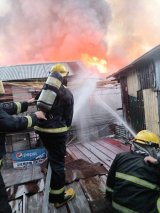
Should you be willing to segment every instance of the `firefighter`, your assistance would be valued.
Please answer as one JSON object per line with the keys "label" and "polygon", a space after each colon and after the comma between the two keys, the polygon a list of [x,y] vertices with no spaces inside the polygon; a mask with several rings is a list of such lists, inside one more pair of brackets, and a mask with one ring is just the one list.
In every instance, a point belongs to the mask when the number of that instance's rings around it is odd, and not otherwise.
{"label": "firefighter", "polygon": [[145,130],[141,130],[135,137],[132,144],[131,148],[131,152],[121,153],[117,154],[113,162],[109,171],[107,180],[106,189],[106,197],[112,200],[113,212],[130,213],[156,213],[160,212],[160,199],[159,195],[160,189],[160,173],[159,166],[155,164],[147,163],[143,159],[149,156],[149,157],[156,158],[157,154],[157,149],[159,146],[159,139],[157,135],[152,132]]}
{"label": "firefighter", "polygon": [[[0,170],[3,164],[3,156],[4,156],[6,152],[5,147],[5,133],[8,133],[23,130],[33,126],[37,123],[38,119],[46,119],[43,112],[42,111],[38,111],[28,116],[20,117],[16,117],[11,115],[16,114],[26,111],[29,105],[33,102],[34,102],[34,99],[31,99],[26,102],[21,102],[23,103],[18,102],[0,103]],[[8,198],[7,193],[5,189],[5,185],[0,171],[0,213],[11,213],[12,211],[10,206],[8,202]],[[0,80],[0,95],[4,95],[4,88],[2,83]]]}
{"label": "firefighter", "polygon": [[[67,89],[67,80],[69,72],[67,68],[62,64],[55,64],[51,69],[52,76],[46,83],[51,81],[56,82],[58,90],[57,89],[56,95],[55,99],[50,110],[46,111],[46,115],[47,121],[39,122],[39,126],[35,126],[35,129],[38,133],[45,147],[48,151],[48,158],[50,163],[51,169],[51,176],[49,196],[49,203],[51,203],[57,208],[58,208],[66,204],[70,200],[75,197],[75,191],[71,188],[65,191],[65,172],[64,168],[65,162],[66,147],[65,142],[66,144],[68,130],[69,130],[71,125],[73,114],[73,108],[74,102],[72,93]],[[58,73],[62,78],[62,83],[61,85],[59,75],[57,78]],[[42,98],[40,94],[41,102],[46,102],[42,101],[43,97]],[[52,103],[52,100],[48,100],[46,101]],[[43,88],[50,88],[48,85]],[[52,85],[55,83],[49,83]],[[49,91],[52,92],[54,91]],[[45,96],[44,99],[45,101]]]}

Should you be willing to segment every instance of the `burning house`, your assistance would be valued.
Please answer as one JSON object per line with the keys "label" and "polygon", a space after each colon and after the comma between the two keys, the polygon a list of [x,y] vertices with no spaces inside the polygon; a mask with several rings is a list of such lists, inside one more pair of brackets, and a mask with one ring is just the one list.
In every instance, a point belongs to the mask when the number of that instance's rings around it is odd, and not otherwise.
{"label": "burning house", "polygon": [[112,75],[114,77],[120,82],[122,95],[122,101],[123,111],[124,117],[128,123],[132,126],[135,131],[137,132],[143,129],[147,129],[156,133],[159,135],[160,133],[160,46],[157,46],[151,50],[140,57],[127,66],[119,70],[119,71]]}

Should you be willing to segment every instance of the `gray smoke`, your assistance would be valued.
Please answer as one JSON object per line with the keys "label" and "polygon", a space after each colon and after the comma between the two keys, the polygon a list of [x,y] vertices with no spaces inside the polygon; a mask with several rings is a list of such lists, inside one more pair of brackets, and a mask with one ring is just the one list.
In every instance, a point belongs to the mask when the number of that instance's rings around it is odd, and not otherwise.
{"label": "gray smoke", "polygon": [[138,1],[132,0],[125,0],[121,1],[115,0],[108,0],[111,6],[113,19],[109,26],[109,30],[107,34],[108,49],[109,61],[110,70],[116,71],[124,66],[128,65],[128,64],[148,51],[160,43],[159,41],[160,33],[159,23],[160,17],[160,0],[154,0],[150,1],[142,0]]}
{"label": "gray smoke", "polygon": [[104,0],[35,0],[37,1],[30,0],[1,0],[0,5],[0,38],[1,54],[0,52],[1,65],[4,65],[37,62],[63,60],[73,60],[81,58],[81,54],[86,53],[92,56],[106,57],[106,50],[107,46],[104,38],[107,32],[107,27],[111,19],[111,12],[109,4]]}

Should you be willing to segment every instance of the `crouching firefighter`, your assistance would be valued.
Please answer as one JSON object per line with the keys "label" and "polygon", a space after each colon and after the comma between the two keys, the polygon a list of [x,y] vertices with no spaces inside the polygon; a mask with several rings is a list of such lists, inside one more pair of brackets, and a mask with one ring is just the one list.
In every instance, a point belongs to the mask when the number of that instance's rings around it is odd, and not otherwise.
{"label": "crouching firefighter", "polygon": [[159,139],[157,135],[151,132],[146,130],[141,130],[135,137],[132,143],[131,152],[121,153],[117,154],[112,164],[108,174],[106,190],[106,196],[112,200],[112,206],[114,210],[113,212],[130,213],[156,213],[160,212],[160,166],[157,164],[146,163],[143,159],[147,156],[151,156],[156,159],[157,153],[157,149],[159,146]]}
{"label": "crouching firefighter", "polygon": [[53,204],[57,209],[65,204],[75,196],[75,191],[71,188],[67,190],[64,189],[65,184],[65,169],[64,171],[66,148],[66,144],[65,146],[68,131],[71,125],[73,114],[73,96],[71,92],[66,88],[67,84],[68,70],[63,64],[57,64],[52,67],[51,72],[47,80],[42,89],[37,102],[37,107],[45,111],[47,120],[43,122],[39,122],[35,129],[43,143],[48,152],[48,159],[50,163],[51,169],[52,174],[51,175],[50,187],[49,196],[49,202]]}
{"label": "crouching firefighter", "polygon": [[[1,168],[3,164],[3,157],[6,153],[5,144],[5,134],[8,133],[24,130],[35,125],[37,123],[38,119],[46,119],[43,112],[39,111],[27,116],[19,117],[11,116],[14,114],[18,114],[27,110],[28,106],[34,102],[34,99],[31,99],[25,102],[16,102],[0,103],[0,170]],[[4,182],[0,171],[0,212],[3,213],[11,213],[12,211],[10,206],[8,202],[8,196],[6,191]],[[3,96],[5,92],[4,89],[2,81],[0,81],[0,96]]]}

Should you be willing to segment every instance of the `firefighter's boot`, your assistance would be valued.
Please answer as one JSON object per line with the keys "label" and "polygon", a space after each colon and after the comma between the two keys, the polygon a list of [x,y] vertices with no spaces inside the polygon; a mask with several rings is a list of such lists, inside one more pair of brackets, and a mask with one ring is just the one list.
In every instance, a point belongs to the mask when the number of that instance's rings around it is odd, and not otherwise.
{"label": "firefighter's boot", "polygon": [[76,195],[75,191],[71,188],[69,188],[69,189],[65,191],[64,200],[62,202],[58,202],[54,203],[54,207],[59,208],[66,204],[66,203],[75,197]]}

